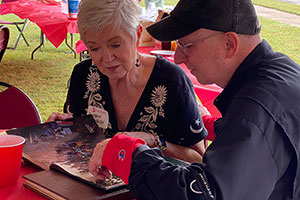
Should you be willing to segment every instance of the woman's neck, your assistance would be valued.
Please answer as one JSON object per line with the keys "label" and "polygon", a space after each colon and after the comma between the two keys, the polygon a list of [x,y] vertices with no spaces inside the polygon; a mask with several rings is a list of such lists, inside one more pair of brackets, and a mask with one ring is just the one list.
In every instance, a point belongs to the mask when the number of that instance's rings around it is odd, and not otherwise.
{"label": "woman's neck", "polygon": [[110,88],[113,90],[119,90],[128,91],[142,87],[143,88],[146,84],[148,80],[153,69],[153,67],[154,63],[149,63],[149,59],[145,59],[144,55],[140,55],[139,58],[141,64],[138,68],[134,65],[131,70],[127,73],[120,79],[109,79]]}

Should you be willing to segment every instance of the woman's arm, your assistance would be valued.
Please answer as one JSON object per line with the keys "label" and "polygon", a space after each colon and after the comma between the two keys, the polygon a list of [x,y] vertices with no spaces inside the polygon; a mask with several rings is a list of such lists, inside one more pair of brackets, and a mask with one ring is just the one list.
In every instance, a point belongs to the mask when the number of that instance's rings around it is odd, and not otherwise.
{"label": "woman's arm", "polygon": [[73,117],[73,114],[71,113],[63,113],[53,112],[48,118],[45,122],[48,122],[60,120],[65,120],[69,119]]}
{"label": "woman's arm", "polygon": [[166,156],[168,156],[177,158],[191,163],[198,162],[202,162],[202,157],[204,153],[205,149],[204,148],[203,141],[200,142],[192,146],[188,147],[183,146],[168,142],[166,142],[167,144],[167,149],[161,152]]}
{"label": "woman's arm", "polygon": [[[203,141],[189,147],[187,147],[180,145],[172,143],[166,141],[167,146],[166,150],[162,151],[165,156],[175,157],[176,158],[187,161],[188,162],[202,162],[202,157],[204,153],[205,150]],[[152,134],[143,132],[123,132],[117,134],[122,134],[130,136],[137,138],[143,139],[149,147],[156,147],[156,142],[155,138]]]}

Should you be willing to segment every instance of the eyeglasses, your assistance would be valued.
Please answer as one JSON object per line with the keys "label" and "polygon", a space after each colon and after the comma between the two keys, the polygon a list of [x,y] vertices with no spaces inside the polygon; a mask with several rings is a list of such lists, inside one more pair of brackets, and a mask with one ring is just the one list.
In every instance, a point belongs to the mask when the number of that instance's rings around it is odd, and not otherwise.
{"label": "eyeglasses", "polygon": [[193,42],[185,44],[182,43],[177,40],[175,40],[175,41],[177,45],[187,57],[187,52],[190,47],[191,47],[196,43],[203,42],[208,39],[215,36],[222,34],[224,33],[217,33],[200,39],[198,39]]}

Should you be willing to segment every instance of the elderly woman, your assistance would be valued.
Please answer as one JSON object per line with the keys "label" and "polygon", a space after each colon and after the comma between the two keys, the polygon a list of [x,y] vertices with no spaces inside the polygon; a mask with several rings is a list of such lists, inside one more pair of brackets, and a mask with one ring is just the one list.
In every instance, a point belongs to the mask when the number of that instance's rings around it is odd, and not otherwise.
{"label": "elderly woman", "polygon": [[[72,73],[68,95],[69,99],[69,111],[74,115],[81,115],[96,112],[102,120],[101,125],[109,138],[119,132],[144,139],[150,147],[159,146],[165,155],[171,156],[193,162],[202,160],[203,146],[199,143],[207,134],[200,115],[192,83],[182,69],[176,65],[159,56],[141,54],[137,51],[138,41],[138,36],[140,32],[139,21],[139,14],[140,8],[136,0],[82,0],[79,7],[78,20],[78,29],[82,40],[88,48],[91,58],[76,65]],[[61,117],[54,114],[50,117]]]}

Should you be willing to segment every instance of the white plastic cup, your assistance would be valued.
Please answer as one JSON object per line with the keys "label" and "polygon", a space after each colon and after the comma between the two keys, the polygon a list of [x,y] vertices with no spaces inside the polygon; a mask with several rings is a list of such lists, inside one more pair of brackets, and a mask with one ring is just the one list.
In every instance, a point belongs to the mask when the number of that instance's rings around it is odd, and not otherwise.
{"label": "white plastic cup", "polygon": [[[149,9],[149,4],[150,4],[154,3],[156,8],[162,8],[163,10],[164,6],[164,0],[145,0],[145,4],[146,10]],[[153,5],[150,5],[151,8],[153,8]]]}
{"label": "white plastic cup", "polygon": [[65,14],[68,14],[69,13],[68,4],[68,0],[61,0],[61,12]]}
{"label": "white plastic cup", "polygon": [[145,7],[141,7],[141,11],[140,15],[145,16],[146,15],[146,11]]}
{"label": "white plastic cup", "polygon": [[156,7],[155,2],[148,2],[148,8],[149,10],[156,9]]}

